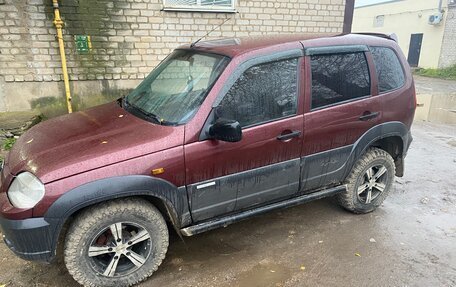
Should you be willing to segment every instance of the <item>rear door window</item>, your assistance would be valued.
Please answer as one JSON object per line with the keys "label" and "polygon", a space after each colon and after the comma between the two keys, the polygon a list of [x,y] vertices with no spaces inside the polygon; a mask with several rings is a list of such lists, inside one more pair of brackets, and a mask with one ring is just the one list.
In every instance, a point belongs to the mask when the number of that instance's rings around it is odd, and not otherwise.
{"label": "rear door window", "polygon": [[312,83],[312,109],[320,108],[364,97],[369,96],[371,92],[371,81],[367,61],[364,52],[357,52],[353,53],[334,54],[324,55],[315,55],[311,56]]}
{"label": "rear door window", "polygon": [[378,85],[379,93],[382,93],[397,89],[403,86],[405,82],[405,76],[402,67],[398,58],[394,51],[392,49],[384,47],[370,47],[373,58],[378,79]]}
{"label": "rear door window", "polygon": [[216,111],[219,118],[224,118],[238,121],[242,127],[247,127],[297,114],[298,86],[298,58],[257,65],[252,67],[245,71],[230,89],[221,102]]}

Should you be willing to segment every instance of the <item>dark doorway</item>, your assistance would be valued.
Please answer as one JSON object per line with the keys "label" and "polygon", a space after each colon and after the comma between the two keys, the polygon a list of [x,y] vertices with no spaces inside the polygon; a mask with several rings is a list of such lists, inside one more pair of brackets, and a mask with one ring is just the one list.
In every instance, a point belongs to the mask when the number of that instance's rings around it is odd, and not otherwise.
{"label": "dark doorway", "polygon": [[422,33],[420,34],[412,34],[410,40],[409,50],[408,57],[408,61],[411,67],[417,67],[419,62],[421,48],[422,44],[423,35]]}

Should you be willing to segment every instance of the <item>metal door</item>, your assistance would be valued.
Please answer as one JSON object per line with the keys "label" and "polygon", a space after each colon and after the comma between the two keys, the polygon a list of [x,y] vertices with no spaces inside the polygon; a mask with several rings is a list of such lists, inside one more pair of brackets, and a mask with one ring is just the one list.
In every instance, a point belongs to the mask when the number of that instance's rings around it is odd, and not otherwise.
{"label": "metal door", "polygon": [[411,67],[417,67],[419,62],[421,48],[422,44],[423,35],[422,33],[420,34],[412,34],[410,40],[409,50],[408,57],[408,61]]}

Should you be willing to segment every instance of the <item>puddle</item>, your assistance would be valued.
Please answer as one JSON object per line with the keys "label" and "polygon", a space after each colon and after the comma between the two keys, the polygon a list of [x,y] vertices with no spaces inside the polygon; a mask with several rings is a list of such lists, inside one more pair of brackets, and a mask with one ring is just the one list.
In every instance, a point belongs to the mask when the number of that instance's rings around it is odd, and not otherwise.
{"label": "puddle", "polygon": [[451,140],[447,142],[450,146],[456,147],[456,140]]}
{"label": "puddle", "polygon": [[248,287],[271,287],[283,286],[285,281],[290,277],[290,270],[283,266],[275,264],[258,264],[251,269],[243,272],[238,276],[237,280],[233,281],[229,286]]}

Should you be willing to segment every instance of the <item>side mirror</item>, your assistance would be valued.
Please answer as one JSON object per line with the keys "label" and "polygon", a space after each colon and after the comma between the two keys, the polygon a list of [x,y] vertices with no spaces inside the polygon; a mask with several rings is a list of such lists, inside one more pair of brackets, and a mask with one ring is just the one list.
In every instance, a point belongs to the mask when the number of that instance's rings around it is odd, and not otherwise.
{"label": "side mirror", "polygon": [[209,136],[212,138],[223,141],[230,142],[236,142],[241,141],[242,137],[242,130],[239,122],[232,120],[228,120],[219,118],[214,124],[210,126],[209,131]]}

